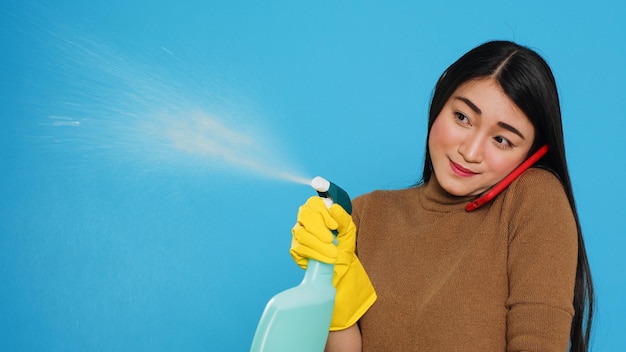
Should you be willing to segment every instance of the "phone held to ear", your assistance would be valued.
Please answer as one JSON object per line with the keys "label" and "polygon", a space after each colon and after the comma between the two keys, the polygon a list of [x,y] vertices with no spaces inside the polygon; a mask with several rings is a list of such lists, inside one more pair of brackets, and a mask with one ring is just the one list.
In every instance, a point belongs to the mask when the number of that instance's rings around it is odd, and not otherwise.
{"label": "phone held to ear", "polygon": [[466,205],[465,209],[469,212],[477,209],[492,200],[517,178],[546,154],[548,150],[548,145],[546,144],[540,148],[508,175],[502,180],[485,193],[478,198]]}

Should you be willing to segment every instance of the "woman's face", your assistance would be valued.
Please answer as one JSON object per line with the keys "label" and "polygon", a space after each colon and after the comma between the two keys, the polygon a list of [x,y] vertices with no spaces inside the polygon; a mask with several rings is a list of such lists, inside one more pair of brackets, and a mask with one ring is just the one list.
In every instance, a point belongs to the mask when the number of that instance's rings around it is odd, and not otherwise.
{"label": "woman's face", "polygon": [[432,125],[428,143],[435,177],[443,188],[449,193],[456,196],[478,195],[490,188],[512,171],[525,159],[533,143],[535,135],[534,127],[528,118],[508,97],[493,78],[484,78],[469,81],[459,86],[446,103]]}

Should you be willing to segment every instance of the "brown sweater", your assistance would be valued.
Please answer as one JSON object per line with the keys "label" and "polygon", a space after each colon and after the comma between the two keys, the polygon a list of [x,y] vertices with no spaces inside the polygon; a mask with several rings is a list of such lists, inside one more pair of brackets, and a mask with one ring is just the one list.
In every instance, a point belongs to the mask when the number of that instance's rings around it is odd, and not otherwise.
{"label": "brown sweater", "polygon": [[377,191],[354,199],[353,218],[358,227],[357,252],[378,294],[378,300],[360,320],[364,352],[375,351],[566,351],[573,313],[573,292],[577,259],[577,233],[575,220],[562,186],[557,178],[548,171],[533,168],[525,173],[492,202],[473,212],[466,212],[463,207],[474,197],[454,197],[445,192],[433,177],[429,183],[419,187],[394,191]]}

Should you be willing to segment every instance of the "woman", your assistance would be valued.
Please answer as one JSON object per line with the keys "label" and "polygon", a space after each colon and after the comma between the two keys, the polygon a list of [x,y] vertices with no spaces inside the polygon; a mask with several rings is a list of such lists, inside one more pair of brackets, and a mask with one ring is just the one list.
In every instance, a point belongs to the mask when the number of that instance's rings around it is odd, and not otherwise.
{"label": "woman", "polygon": [[[293,230],[292,255],[299,265],[305,267],[308,257],[335,264],[336,303],[326,351],[565,351],[587,351],[592,318],[593,286],[566,162],[559,101],[555,80],[547,63],[533,50],[508,41],[492,41],[479,46],[465,54],[443,73],[435,88],[430,108],[423,178],[418,186],[398,191],[377,191],[354,199],[352,217],[336,204],[327,210],[322,201],[314,196],[301,207]],[[466,211],[465,206],[496,184],[543,145],[548,145],[549,152],[492,201],[472,212]],[[338,229],[338,247],[332,245],[329,229]]]}

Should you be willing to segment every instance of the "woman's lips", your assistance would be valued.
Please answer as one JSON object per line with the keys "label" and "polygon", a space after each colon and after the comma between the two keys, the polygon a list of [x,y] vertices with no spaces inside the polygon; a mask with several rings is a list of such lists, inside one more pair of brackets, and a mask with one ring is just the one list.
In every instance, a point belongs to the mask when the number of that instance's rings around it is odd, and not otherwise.
{"label": "woman's lips", "polygon": [[453,172],[457,175],[463,177],[468,177],[473,176],[477,174],[471,170],[467,169],[456,163],[450,160],[450,165]]}

